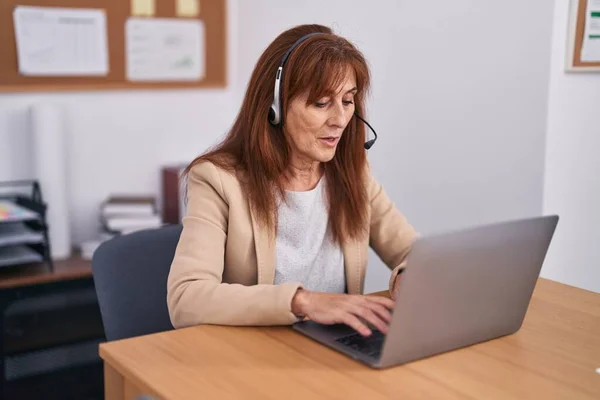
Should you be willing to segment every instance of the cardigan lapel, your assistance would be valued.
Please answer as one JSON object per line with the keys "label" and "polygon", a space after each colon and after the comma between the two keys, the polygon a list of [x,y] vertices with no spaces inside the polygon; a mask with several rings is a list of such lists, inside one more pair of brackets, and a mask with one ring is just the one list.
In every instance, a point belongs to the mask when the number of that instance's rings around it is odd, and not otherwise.
{"label": "cardigan lapel", "polygon": [[360,242],[353,240],[346,240],[342,246],[342,252],[343,250],[347,292],[350,294],[361,294],[361,255]]}
{"label": "cardigan lapel", "polygon": [[258,284],[274,284],[275,264],[275,239],[274,235],[269,235],[268,230],[261,226],[254,213],[251,209],[252,230],[253,229],[255,249],[257,261],[257,276]]}

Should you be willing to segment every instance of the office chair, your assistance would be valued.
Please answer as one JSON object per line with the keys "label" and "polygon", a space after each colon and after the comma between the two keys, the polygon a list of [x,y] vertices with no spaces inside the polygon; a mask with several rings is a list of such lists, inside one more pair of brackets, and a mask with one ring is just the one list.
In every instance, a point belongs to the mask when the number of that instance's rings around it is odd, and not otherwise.
{"label": "office chair", "polygon": [[162,228],[140,231],[116,237],[102,244],[93,254],[92,263],[93,277],[104,327],[106,339],[110,341],[164,331],[173,329],[169,317],[166,300],[167,290],[167,280],[171,264],[182,229],[182,225],[171,225]]}

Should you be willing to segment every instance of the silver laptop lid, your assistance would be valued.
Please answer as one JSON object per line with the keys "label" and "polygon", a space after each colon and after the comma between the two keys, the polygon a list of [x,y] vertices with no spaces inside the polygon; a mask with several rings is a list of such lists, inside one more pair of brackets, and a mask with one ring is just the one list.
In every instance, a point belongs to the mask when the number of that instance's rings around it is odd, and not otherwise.
{"label": "silver laptop lid", "polygon": [[420,238],[415,242],[407,260],[407,268],[401,281],[389,335],[386,339],[379,364],[383,367],[413,360],[512,333],[518,330],[522,323],[558,220],[558,216],[548,216],[493,224],[456,232]]}

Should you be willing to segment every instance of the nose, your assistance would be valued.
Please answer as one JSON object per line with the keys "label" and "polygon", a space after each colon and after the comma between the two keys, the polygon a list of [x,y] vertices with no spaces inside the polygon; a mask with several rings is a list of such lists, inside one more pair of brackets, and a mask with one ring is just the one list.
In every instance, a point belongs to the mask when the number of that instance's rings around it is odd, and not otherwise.
{"label": "nose", "polygon": [[341,102],[336,104],[329,109],[331,113],[328,120],[329,125],[333,127],[345,128],[347,122],[347,118],[346,114],[349,110],[346,110]]}

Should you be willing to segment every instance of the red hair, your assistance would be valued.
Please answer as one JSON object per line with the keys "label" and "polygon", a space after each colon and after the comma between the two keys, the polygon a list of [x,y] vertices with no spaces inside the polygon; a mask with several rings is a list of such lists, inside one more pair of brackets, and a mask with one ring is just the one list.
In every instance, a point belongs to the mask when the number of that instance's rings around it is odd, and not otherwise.
{"label": "red hair", "polygon": [[[273,100],[275,75],[285,52],[302,36],[315,32],[324,33],[307,38],[291,53],[285,64],[282,83],[282,108],[284,122],[287,108],[293,98],[308,92],[307,105],[315,102],[322,97],[334,95],[347,76],[349,70],[354,72],[358,90],[354,98],[355,112],[362,116],[364,109],[364,99],[370,83],[370,73],[364,57],[356,47],[345,39],[332,33],[331,29],[320,25],[302,25],[283,32],[264,51],[253,70],[241,108],[233,126],[223,141],[214,148],[192,161],[183,173],[188,174],[193,166],[204,161],[208,161],[223,169],[236,173],[241,184],[248,196],[250,206],[260,222],[275,234],[277,223],[277,196],[283,196],[285,192],[281,178],[283,173],[289,166],[290,144],[281,127],[272,126],[268,121],[268,113]],[[329,229],[333,240],[339,243],[351,238],[361,237],[368,228],[367,212],[368,198],[366,187],[366,153],[363,146],[366,138],[364,125],[354,116],[343,132],[334,157],[331,161],[323,164],[327,185],[327,197],[329,208]]]}

